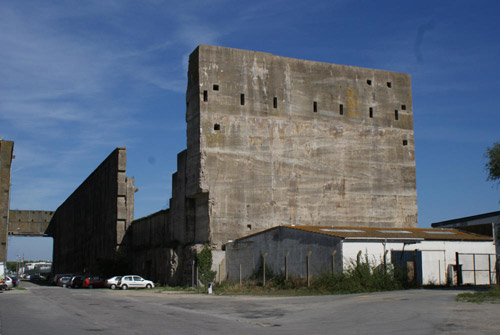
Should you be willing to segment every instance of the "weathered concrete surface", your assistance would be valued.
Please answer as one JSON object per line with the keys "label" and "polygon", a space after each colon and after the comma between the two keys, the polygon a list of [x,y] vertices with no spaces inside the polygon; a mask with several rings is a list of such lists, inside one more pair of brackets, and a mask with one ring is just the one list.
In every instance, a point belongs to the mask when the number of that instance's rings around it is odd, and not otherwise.
{"label": "weathered concrete surface", "polygon": [[44,236],[54,212],[52,211],[26,210],[10,210],[9,219],[9,225],[8,234],[11,235],[34,236]]}
{"label": "weathered concrete surface", "polygon": [[10,192],[11,178],[11,167],[13,155],[14,142],[8,141],[0,140],[0,262],[6,262],[7,258],[8,227],[9,217]]}
{"label": "weathered concrete surface", "polygon": [[98,273],[102,271],[102,267],[116,260],[118,249],[124,245],[124,237],[133,217],[133,206],[129,206],[133,200],[135,189],[133,179],[126,177],[126,148],[116,148],[98,167],[68,198],[55,212],[46,233],[54,238],[53,260],[55,273]]}
{"label": "weathered concrete surface", "polygon": [[[286,58],[264,53],[201,45],[190,56],[186,97],[187,149],[179,153],[177,171],[172,177],[172,196],[169,209],[161,223],[148,220],[133,226],[134,250],[143,248],[144,236],[152,236],[148,229],[164,231],[162,248],[170,249],[165,261],[178,260],[177,268],[169,267],[173,278],[188,278],[194,250],[207,243],[217,252],[228,241],[272,227],[286,224],[344,226],[417,227],[417,207],[413,125],[410,76],[406,74]],[[158,263],[154,255],[141,252],[141,263]]]}
{"label": "weathered concrete surface", "polygon": [[[412,227],[417,226],[417,212],[413,126],[410,76],[406,74],[300,60],[275,56],[270,54],[202,45],[191,55],[187,99],[188,140],[186,197],[198,199],[201,194],[208,195],[206,203],[196,205],[194,223],[195,240],[205,240],[219,247],[226,241],[274,226],[286,224],[363,226]],[[209,215],[198,215],[198,208],[204,213]]]}

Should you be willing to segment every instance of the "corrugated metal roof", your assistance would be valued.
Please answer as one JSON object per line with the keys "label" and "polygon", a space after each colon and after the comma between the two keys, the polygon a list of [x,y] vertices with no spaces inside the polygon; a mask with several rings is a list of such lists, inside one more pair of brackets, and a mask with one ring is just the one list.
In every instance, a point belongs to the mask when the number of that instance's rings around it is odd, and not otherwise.
{"label": "corrugated metal roof", "polygon": [[401,228],[369,227],[332,226],[296,226],[288,225],[286,226],[275,227],[238,239],[240,240],[271,230],[282,228],[294,229],[338,237],[348,240],[365,240],[376,239],[399,240],[447,240],[470,241],[492,241],[491,237],[469,233],[455,229],[418,228]]}

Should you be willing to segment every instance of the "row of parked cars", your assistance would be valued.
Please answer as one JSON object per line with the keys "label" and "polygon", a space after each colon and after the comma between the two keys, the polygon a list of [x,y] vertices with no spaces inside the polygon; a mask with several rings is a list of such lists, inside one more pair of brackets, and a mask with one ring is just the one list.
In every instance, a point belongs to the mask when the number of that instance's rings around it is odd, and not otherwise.
{"label": "row of parked cars", "polygon": [[113,289],[119,288],[125,290],[131,288],[154,288],[154,283],[137,275],[115,276],[111,278],[107,279],[97,276],[87,276],[67,274],[58,274],[53,277],[53,284],[58,286],[76,288],[103,288],[105,287]]}

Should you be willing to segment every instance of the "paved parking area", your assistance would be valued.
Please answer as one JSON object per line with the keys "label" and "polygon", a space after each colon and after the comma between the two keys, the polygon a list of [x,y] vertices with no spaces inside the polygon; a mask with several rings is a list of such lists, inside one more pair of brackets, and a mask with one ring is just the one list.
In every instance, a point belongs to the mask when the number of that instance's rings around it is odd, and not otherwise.
{"label": "paved parking area", "polygon": [[500,304],[483,304],[459,303],[455,301],[456,290],[418,290],[335,296],[287,297],[235,296],[214,296],[165,292],[159,293],[155,290],[138,290],[116,291],[101,289],[88,290],[38,286],[28,283],[23,283],[28,290],[14,290],[0,294],[0,335],[28,334],[176,334],[356,334],[500,334]]}

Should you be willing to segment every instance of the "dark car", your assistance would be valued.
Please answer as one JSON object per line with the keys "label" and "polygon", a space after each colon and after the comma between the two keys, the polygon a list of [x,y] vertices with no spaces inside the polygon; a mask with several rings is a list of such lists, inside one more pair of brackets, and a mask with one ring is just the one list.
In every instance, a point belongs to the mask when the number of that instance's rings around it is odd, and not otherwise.
{"label": "dark car", "polygon": [[40,281],[44,279],[43,277],[37,274],[33,274],[29,276],[29,280],[32,281]]}
{"label": "dark car", "polygon": [[18,286],[18,278],[16,277],[11,277],[13,284],[14,287]]}
{"label": "dark car", "polygon": [[83,287],[84,282],[85,278],[86,277],[79,275],[75,275],[77,276],[73,276],[70,282],[70,287],[73,288],[79,288]]}
{"label": "dark car", "polygon": [[84,282],[83,287],[88,288],[101,288],[105,287],[106,281],[105,279],[98,276],[92,276],[85,278]]}

